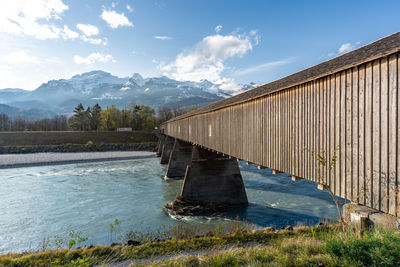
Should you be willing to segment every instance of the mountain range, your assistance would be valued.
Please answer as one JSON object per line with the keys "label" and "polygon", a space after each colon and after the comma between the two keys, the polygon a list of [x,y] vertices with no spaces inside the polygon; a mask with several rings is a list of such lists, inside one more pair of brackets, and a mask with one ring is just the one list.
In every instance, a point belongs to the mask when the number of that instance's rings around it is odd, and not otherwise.
{"label": "mountain range", "polygon": [[[129,77],[125,78],[121,78],[104,71],[97,70],[76,75],[69,79],[52,80],[42,84],[37,89],[30,91],[14,88],[0,89],[0,113],[5,113],[10,116],[17,114],[32,118],[49,117],[58,114],[70,115],[75,107],[80,103],[86,106],[91,106],[97,103],[103,108],[113,105],[119,108],[123,108],[128,107],[133,102],[150,106],[157,110],[163,107],[178,107],[182,108],[199,107],[236,94],[239,91],[233,91],[221,90],[218,85],[206,80],[198,82],[184,81],[177,81],[164,76],[149,78],[143,78],[140,74],[136,73]],[[241,91],[247,90],[255,87],[254,82],[246,85],[241,85]]]}

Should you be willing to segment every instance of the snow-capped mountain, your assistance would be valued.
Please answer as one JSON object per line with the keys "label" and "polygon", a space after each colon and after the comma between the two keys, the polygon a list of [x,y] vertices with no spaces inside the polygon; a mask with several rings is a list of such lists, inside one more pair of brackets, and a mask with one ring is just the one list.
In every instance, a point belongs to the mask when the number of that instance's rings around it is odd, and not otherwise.
{"label": "snow-capped mountain", "polygon": [[[57,114],[68,114],[72,112],[75,106],[81,103],[85,106],[99,103],[103,108],[113,105],[120,108],[128,107],[132,102],[148,105],[156,109],[166,106],[187,108],[191,106],[199,107],[230,96],[238,91],[221,90],[220,86],[209,81],[203,80],[199,82],[182,81],[177,81],[164,76],[148,78],[144,78],[139,74],[135,72],[132,76],[125,78],[120,78],[103,71],[91,71],[80,75],[76,75],[69,79],[52,80],[43,84],[33,91],[27,91],[20,89],[6,89],[0,90],[0,104],[5,104],[20,108],[35,108],[44,110],[48,110]],[[247,85],[241,85],[242,90],[246,90],[254,87],[254,83]]]}

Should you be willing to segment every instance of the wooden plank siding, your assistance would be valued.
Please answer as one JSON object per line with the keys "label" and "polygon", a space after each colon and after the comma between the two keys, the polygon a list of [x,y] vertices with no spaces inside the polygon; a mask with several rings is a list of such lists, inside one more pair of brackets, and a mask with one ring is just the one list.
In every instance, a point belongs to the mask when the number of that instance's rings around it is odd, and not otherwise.
{"label": "wooden plank siding", "polygon": [[[252,99],[208,112],[170,121],[162,125],[165,134],[226,154],[239,159],[328,185],[335,195],[342,197],[393,215],[398,216],[399,212],[398,188],[400,168],[399,128],[400,124],[400,112],[399,107],[400,99],[399,88],[400,78],[399,71],[400,67],[399,52],[395,52],[336,72],[332,72],[324,76]],[[331,160],[338,146],[336,166],[330,171],[327,166],[321,166],[315,158],[315,154],[323,155],[327,160]]]}

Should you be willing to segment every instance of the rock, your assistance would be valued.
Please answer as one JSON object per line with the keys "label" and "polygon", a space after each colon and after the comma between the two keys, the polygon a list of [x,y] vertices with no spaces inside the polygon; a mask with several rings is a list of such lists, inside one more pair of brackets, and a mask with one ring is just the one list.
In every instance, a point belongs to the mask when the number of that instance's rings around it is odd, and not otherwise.
{"label": "rock", "polygon": [[141,244],[139,241],[133,240],[128,240],[127,245],[130,246],[137,246]]}
{"label": "rock", "polygon": [[173,202],[167,203],[164,206],[165,208],[170,210],[176,215],[188,216],[197,215],[201,215],[213,213],[226,210],[231,208],[234,206],[227,204],[221,204],[205,203],[188,199],[184,199],[179,195]]}
{"label": "rock", "polygon": [[293,231],[293,227],[290,225],[289,225],[284,229],[288,231]]}

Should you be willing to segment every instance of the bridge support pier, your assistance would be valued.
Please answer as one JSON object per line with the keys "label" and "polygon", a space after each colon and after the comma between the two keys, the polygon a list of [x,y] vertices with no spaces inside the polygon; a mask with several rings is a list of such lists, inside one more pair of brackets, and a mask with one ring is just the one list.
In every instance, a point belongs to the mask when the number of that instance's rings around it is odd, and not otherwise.
{"label": "bridge support pier", "polygon": [[219,155],[215,152],[211,152],[195,146],[193,149],[192,158],[190,164],[187,168],[182,189],[181,196],[183,200],[188,200],[206,204],[227,205],[239,205],[248,204],[248,200],[239,167],[237,161],[226,156]]}
{"label": "bridge support pier", "polygon": [[170,154],[172,150],[174,143],[174,138],[167,136],[166,135],[162,150],[160,162],[162,164],[168,164],[170,156]]}
{"label": "bridge support pier", "polygon": [[164,144],[166,136],[162,134],[160,134],[158,142],[157,150],[156,155],[156,157],[160,157],[162,153],[162,151]]}
{"label": "bridge support pier", "polygon": [[193,149],[193,145],[189,143],[176,139],[169,159],[168,167],[166,175],[167,178],[183,177],[185,176],[186,168],[190,163],[191,161],[192,153]]}

